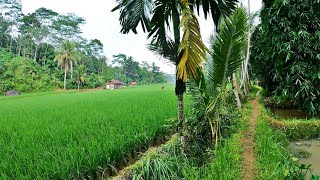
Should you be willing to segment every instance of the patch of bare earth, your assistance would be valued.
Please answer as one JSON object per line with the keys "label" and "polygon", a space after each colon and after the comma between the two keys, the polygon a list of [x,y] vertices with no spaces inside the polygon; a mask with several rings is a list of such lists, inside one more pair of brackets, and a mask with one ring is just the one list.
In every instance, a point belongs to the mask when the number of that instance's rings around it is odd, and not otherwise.
{"label": "patch of bare earth", "polygon": [[253,107],[252,113],[249,122],[249,128],[244,137],[242,140],[243,153],[242,156],[243,156],[242,167],[241,178],[247,180],[251,180],[255,179],[255,153],[254,149],[255,143],[254,141],[256,129],[256,122],[257,118],[260,114],[258,101],[259,100],[255,99],[250,101]]}

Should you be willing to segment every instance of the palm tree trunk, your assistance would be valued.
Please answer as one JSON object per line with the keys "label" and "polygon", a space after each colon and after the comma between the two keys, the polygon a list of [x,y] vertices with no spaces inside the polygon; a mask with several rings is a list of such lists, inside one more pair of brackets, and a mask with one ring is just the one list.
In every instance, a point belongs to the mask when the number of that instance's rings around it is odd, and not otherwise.
{"label": "palm tree trunk", "polygon": [[76,83],[78,84],[78,92],[80,89],[80,82]]}
{"label": "palm tree trunk", "polygon": [[67,67],[65,65],[64,76],[64,90],[66,90],[66,83],[67,71]]}
{"label": "palm tree trunk", "polygon": [[[183,128],[184,116],[183,97],[184,91],[185,93],[186,87],[185,82],[183,82],[183,80],[178,78],[176,73],[176,82],[175,93],[178,99],[178,130],[180,134],[181,138],[181,143],[184,144],[184,138],[182,132]],[[175,45],[174,49],[177,54],[178,51],[179,46],[180,44],[180,29],[179,27],[180,23],[180,19],[179,14],[177,10],[178,6],[176,1],[176,3],[172,5],[176,7],[171,8],[173,9],[172,17],[174,34],[175,41]],[[177,67],[179,63],[181,58],[182,53],[176,55],[175,59],[176,65]]]}
{"label": "palm tree trunk", "polygon": [[179,94],[178,96],[177,94],[178,100],[178,131],[181,132],[183,128],[184,111],[183,98],[183,94]]}
{"label": "palm tree trunk", "polygon": [[74,62],[70,61],[70,65],[71,75],[71,80],[73,77],[73,63]]}

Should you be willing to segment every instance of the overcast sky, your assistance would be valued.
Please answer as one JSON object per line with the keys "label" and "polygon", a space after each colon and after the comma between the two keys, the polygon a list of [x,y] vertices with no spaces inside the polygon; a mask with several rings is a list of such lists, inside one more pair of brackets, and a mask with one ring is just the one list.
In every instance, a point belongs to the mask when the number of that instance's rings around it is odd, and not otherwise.
{"label": "overcast sky", "polygon": [[[160,59],[146,48],[147,40],[147,35],[141,31],[137,35],[132,33],[125,35],[119,33],[121,28],[118,20],[119,16],[119,12],[111,13],[111,9],[116,5],[116,0],[89,0],[91,1],[83,0],[22,0],[23,10],[25,14],[34,12],[37,8],[44,7],[53,10],[61,14],[64,14],[73,12],[77,14],[77,15],[86,19],[86,23],[82,28],[83,36],[88,39],[100,39],[104,46],[104,53],[110,60],[113,55],[121,53],[127,54],[129,56],[133,56],[136,61],[148,61],[149,63],[156,62],[163,72],[174,74],[174,66],[164,60]],[[201,18],[200,23],[203,40],[207,42],[210,35],[214,31],[212,20],[213,19],[205,20]],[[259,10],[261,7],[261,0],[250,0],[251,6],[251,12]],[[247,0],[243,0],[243,5],[247,5]]]}

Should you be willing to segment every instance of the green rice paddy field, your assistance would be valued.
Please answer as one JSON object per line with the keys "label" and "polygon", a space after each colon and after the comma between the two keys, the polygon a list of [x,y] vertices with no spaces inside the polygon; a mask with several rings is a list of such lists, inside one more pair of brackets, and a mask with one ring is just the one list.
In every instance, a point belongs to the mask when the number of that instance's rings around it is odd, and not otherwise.
{"label": "green rice paddy field", "polygon": [[105,90],[77,93],[48,93],[11,97],[4,97],[0,99],[0,179],[65,179],[82,178],[86,175],[92,175],[97,171],[122,160],[140,146],[146,145],[147,142],[166,132],[164,125],[169,123],[165,120],[176,116],[176,101],[173,85],[165,85],[165,90],[160,89],[164,85],[154,85],[114,90]]}

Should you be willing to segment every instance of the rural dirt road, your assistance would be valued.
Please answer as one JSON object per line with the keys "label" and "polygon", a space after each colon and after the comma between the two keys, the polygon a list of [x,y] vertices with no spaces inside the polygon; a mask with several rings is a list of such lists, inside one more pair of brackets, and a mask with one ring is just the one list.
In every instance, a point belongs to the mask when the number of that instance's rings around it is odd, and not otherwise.
{"label": "rural dirt road", "polygon": [[257,98],[254,98],[256,99],[250,101],[253,107],[252,113],[249,122],[249,129],[245,133],[244,137],[242,141],[243,152],[242,156],[243,156],[242,166],[241,179],[250,180],[256,179],[255,178],[255,152],[254,150],[255,142],[254,142],[256,130],[256,124],[257,118],[260,114],[259,105]]}

